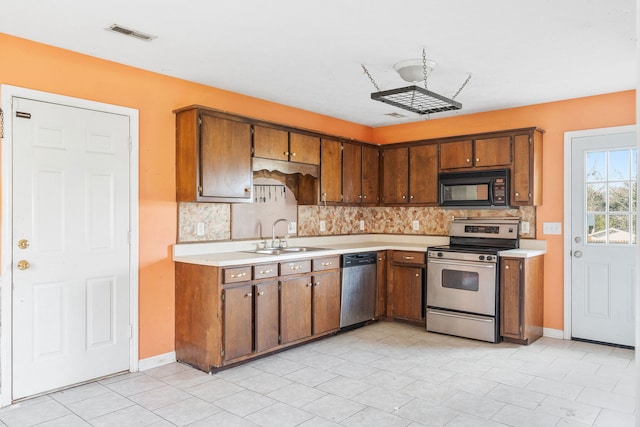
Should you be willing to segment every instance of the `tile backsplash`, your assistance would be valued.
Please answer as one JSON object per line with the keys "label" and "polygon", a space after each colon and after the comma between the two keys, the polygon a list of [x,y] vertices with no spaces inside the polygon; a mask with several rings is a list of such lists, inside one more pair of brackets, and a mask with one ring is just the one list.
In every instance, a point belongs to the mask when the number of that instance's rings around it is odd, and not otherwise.
{"label": "tile backsplash", "polygon": [[[366,207],[308,206],[297,207],[297,236],[317,236],[363,234],[447,235],[452,217],[519,217],[530,223],[530,233],[521,234],[521,238],[535,238],[536,220],[535,207],[524,207],[517,209],[471,210],[444,209],[437,207]],[[178,203],[178,243],[205,241],[231,240],[231,205],[222,203]],[[320,221],[324,221],[325,231],[320,232]],[[418,221],[418,230],[413,229],[413,221]],[[202,233],[198,236],[198,223],[202,223],[201,229]],[[364,221],[364,230],[360,230],[360,220]],[[241,217],[233,220],[242,221]],[[257,239],[262,236],[252,236]]]}

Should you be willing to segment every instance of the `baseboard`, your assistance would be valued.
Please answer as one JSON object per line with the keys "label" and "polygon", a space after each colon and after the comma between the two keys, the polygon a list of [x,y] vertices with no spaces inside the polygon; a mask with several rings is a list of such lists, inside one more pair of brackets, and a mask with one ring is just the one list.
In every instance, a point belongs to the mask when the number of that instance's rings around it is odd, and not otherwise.
{"label": "baseboard", "polygon": [[563,330],[548,328],[543,328],[543,336],[546,337],[560,339],[564,339],[564,332]]}
{"label": "baseboard", "polygon": [[176,361],[176,355],[175,351],[147,358],[139,360],[139,371],[143,371],[167,364],[172,363]]}

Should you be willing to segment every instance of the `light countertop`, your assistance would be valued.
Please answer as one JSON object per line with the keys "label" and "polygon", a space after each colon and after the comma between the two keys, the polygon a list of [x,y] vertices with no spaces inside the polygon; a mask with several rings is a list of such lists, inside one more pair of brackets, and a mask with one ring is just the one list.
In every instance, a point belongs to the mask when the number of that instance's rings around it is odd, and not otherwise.
{"label": "light countertop", "polygon": [[[444,236],[384,235],[375,235],[364,234],[360,235],[310,237],[302,238],[291,238],[288,242],[290,247],[307,247],[319,249],[302,252],[295,252],[276,255],[258,254],[250,252],[256,249],[260,241],[207,242],[203,243],[184,243],[173,245],[173,261],[178,262],[222,267],[228,266],[285,261],[362,252],[386,250],[397,250],[426,252],[428,246],[444,245],[448,244],[448,237]],[[500,252],[501,256],[519,257],[523,258],[544,255],[546,248],[546,241],[523,239],[519,241],[522,248]]]}

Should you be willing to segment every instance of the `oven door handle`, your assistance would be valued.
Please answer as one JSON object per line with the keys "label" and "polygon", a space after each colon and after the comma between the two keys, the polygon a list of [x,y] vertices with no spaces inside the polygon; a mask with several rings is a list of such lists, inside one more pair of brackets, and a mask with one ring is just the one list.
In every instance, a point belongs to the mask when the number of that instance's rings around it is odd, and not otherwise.
{"label": "oven door handle", "polygon": [[427,264],[437,264],[457,266],[467,266],[476,268],[494,269],[496,266],[496,264],[490,263],[491,264],[481,263],[476,263],[457,261],[453,261],[451,262],[447,261],[433,260],[429,259]]}
{"label": "oven door handle", "polygon": [[442,316],[463,319],[467,320],[471,320],[488,323],[493,322],[493,319],[483,319],[475,317],[472,317],[454,314],[442,312],[443,311],[436,311],[427,309],[427,313],[431,313],[430,314]]}

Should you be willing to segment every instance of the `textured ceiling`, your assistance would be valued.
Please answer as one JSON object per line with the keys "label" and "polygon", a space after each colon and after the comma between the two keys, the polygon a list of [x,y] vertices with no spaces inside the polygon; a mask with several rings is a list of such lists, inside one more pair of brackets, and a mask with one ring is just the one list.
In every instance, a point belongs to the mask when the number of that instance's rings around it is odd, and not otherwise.
{"label": "textured ceiling", "polygon": [[[637,84],[636,37],[636,0],[394,0],[329,0],[322,2],[291,0],[187,0],[180,2],[164,0],[56,0],[0,0],[0,32],[176,77],[371,126],[387,125],[423,120],[428,118],[369,99],[374,88],[360,66],[366,66],[382,91],[407,85],[392,68],[394,64],[406,59],[421,58],[423,48],[438,65],[428,79],[428,89],[451,98],[471,72],[473,78],[456,99],[464,105],[460,111],[431,114],[432,119],[633,89]],[[157,36],[151,43],[104,30],[114,23]],[[396,112],[406,117],[394,118],[387,114]]]}

